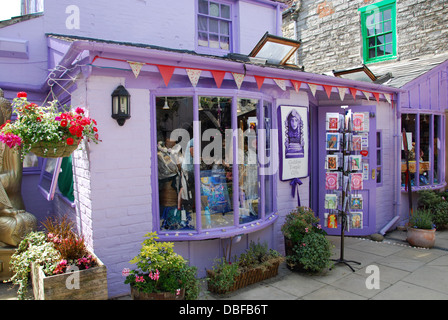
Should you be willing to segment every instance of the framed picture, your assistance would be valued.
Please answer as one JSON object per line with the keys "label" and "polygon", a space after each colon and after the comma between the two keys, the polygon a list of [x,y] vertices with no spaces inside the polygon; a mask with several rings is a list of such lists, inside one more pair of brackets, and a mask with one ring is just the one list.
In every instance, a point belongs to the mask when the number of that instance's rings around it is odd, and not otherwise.
{"label": "framed picture", "polygon": [[280,176],[282,181],[289,180],[295,178],[301,178],[309,176],[309,134],[308,111],[308,107],[292,106],[279,106],[278,111],[278,118],[280,134],[279,133],[280,169]]}
{"label": "framed picture", "polygon": [[338,133],[327,132],[326,135],[326,150],[339,150],[340,138],[340,134]]}

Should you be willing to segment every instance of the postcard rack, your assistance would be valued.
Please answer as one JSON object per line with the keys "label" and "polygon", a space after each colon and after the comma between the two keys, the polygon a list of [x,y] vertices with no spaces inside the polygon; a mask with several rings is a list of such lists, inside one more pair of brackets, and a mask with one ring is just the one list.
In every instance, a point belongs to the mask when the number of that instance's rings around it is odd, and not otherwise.
{"label": "postcard rack", "polygon": [[363,189],[363,165],[361,155],[357,154],[364,148],[367,148],[368,143],[367,139],[367,135],[363,135],[365,121],[364,116],[368,119],[368,115],[358,113],[352,114],[350,110],[344,115],[337,113],[327,113],[326,126],[326,146],[327,154],[325,164],[326,173],[325,180],[326,190],[332,192],[325,195],[325,209],[330,211],[325,214],[325,226],[328,228],[337,228],[339,222],[340,234],[340,255],[338,259],[332,259],[336,264],[341,263],[349,267],[353,272],[355,271],[350,264],[355,264],[359,265],[362,263],[351,260],[344,259],[344,243],[345,233],[350,227],[357,228],[362,228],[362,214],[363,201],[362,196],[356,192]]}

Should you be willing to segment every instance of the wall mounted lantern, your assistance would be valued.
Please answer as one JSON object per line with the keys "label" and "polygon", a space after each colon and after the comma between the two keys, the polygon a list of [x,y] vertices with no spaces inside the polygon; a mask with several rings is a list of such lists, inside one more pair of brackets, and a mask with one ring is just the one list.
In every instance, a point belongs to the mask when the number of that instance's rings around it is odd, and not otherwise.
{"label": "wall mounted lantern", "polygon": [[112,118],[117,120],[117,123],[121,126],[123,126],[126,120],[130,118],[130,95],[126,89],[121,85],[113,91],[112,96]]}

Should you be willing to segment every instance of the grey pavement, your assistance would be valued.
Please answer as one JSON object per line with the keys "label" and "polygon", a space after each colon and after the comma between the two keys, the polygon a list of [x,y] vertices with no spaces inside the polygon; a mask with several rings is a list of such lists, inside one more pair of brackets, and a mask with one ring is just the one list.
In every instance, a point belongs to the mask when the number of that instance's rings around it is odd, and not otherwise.
{"label": "grey pavement", "polygon": [[[285,264],[281,264],[278,276],[225,295],[216,295],[207,291],[204,280],[199,300],[350,300],[448,300],[448,235],[448,231],[436,231],[436,243],[434,248],[426,249],[412,247],[405,241],[407,232],[396,230],[385,235],[385,240],[378,242],[364,238],[350,237],[345,237],[344,246],[344,259],[358,261],[360,265],[350,263],[355,272],[343,263],[338,263],[331,269],[318,274],[311,274],[290,271]],[[9,284],[0,283],[0,300],[16,300],[16,290]],[[330,240],[334,245],[332,258],[336,259],[340,258],[340,236],[328,236]],[[130,300],[130,295],[118,298],[120,300]],[[380,276],[373,279],[376,275]]]}

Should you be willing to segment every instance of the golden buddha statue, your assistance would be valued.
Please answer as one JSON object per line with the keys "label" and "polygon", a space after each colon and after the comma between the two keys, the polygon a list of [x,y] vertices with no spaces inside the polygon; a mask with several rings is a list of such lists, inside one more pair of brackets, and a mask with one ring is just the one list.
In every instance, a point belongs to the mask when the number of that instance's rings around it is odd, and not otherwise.
{"label": "golden buddha statue", "polygon": [[[5,246],[17,246],[26,234],[32,231],[36,230],[37,222],[36,218],[31,214],[25,211],[25,208],[21,193],[22,174],[23,166],[20,157],[20,153],[8,147],[3,143],[0,143],[0,247]],[[4,98],[3,90],[0,88],[0,126],[12,117],[12,106],[10,102]]]}

